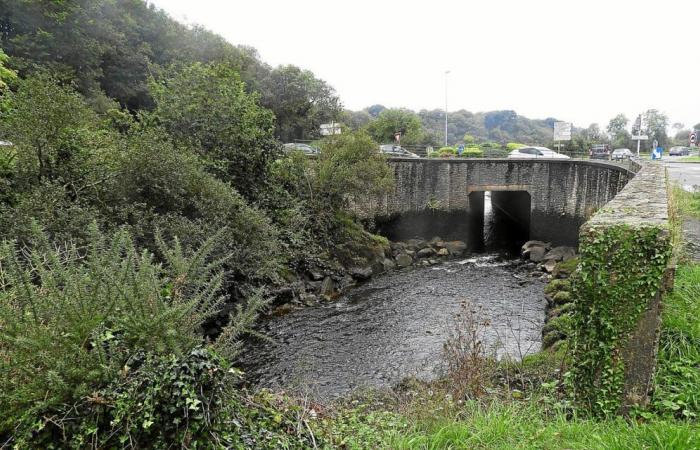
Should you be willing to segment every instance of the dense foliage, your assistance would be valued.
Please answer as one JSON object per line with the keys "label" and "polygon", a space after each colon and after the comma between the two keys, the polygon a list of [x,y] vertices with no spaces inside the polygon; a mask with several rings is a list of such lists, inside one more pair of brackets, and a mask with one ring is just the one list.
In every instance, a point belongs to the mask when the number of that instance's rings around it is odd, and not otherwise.
{"label": "dense foliage", "polygon": [[[103,109],[109,98],[115,99],[123,106],[132,111],[152,108],[153,99],[149,84],[150,77],[159,74],[173,64],[212,63],[225,63],[238,73],[248,92],[259,91],[264,101],[264,105],[277,115],[277,136],[285,140],[315,138],[319,135],[318,123],[335,117],[340,112],[339,100],[332,87],[309,72],[290,66],[273,68],[261,61],[254,49],[232,45],[219,36],[200,27],[188,27],[173,20],[164,12],[142,0],[95,0],[49,1],[0,0],[0,46],[12,59],[12,65],[22,77],[48,68],[65,82],[73,82],[80,93],[86,96],[97,109]],[[0,62],[0,78],[6,74]]]}

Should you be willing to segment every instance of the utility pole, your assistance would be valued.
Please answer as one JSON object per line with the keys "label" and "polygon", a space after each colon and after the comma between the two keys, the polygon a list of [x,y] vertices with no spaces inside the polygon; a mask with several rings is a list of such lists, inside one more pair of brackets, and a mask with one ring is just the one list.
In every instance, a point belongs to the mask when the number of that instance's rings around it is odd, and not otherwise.
{"label": "utility pole", "polygon": [[448,146],[448,113],[447,111],[448,105],[447,101],[448,97],[447,76],[450,72],[450,70],[448,70],[444,72],[445,78],[445,146]]}

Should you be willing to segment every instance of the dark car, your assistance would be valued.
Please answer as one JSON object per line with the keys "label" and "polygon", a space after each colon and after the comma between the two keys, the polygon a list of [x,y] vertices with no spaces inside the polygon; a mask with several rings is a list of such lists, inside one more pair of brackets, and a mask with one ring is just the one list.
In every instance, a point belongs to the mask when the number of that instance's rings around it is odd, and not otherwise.
{"label": "dark car", "polygon": [[610,145],[606,144],[596,144],[591,146],[589,150],[589,159],[597,159],[610,160],[611,156],[611,150]]}
{"label": "dark car", "polygon": [[674,146],[669,149],[669,156],[686,156],[690,155],[690,149],[689,147],[679,146]]}

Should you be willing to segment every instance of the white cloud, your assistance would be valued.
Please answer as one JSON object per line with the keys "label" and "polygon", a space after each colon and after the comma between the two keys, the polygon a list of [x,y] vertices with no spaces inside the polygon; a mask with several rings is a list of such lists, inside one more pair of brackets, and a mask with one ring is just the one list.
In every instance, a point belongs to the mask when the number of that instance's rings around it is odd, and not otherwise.
{"label": "white cloud", "polygon": [[358,109],[377,103],[420,109],[444,108],[444,70],[451,69],[448,82],[448,108],[476,111],[513,108],[520,114],[535,118],[555,117],[584,126],[596,121],[604,127],[609,119],[621,111],[631,119],[647,108],[657,108],[668,114],[671,120],[691,125],[700,122],[698,76],[700,65],[696,25],[700,12],[700,2],[674,0],[658,3],[623,0],[556,1],[552,0],[409,1],[359,0],[350,2],[298,1],[150,0],[180,21],[202,24],[233,43],[255,46],[264,60],[273,65],[294,64],[309,69],[335,87],[347,108]]}

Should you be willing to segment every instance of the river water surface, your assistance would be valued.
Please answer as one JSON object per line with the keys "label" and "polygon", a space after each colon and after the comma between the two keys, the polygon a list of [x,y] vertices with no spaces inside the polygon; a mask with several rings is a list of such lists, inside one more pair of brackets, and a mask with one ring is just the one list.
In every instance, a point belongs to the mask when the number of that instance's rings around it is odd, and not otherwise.
{"label": "river water surface", "polygon": [[443,346],[465,303],[488,324],[483,333],[483,343],[500,357],[507,355],[516,359],[539,350],[545,314],[544,283],[528,276],[531,269],[526,269],[519,261],[505,259],[497,255],[478,255],[472,258],[444,262],[437,266],[409,268],[378,277],[352,290],[337,300],[292,311],[286,315],[269,319],[260,330],[271,338],[271,342],[257,341],[253,353],[254,360],[243,363],[254,385],[308,394],[320,400],[328,400],[362,388],[387,388],[410,376],[428,380],[439,375],[443,365]]}

